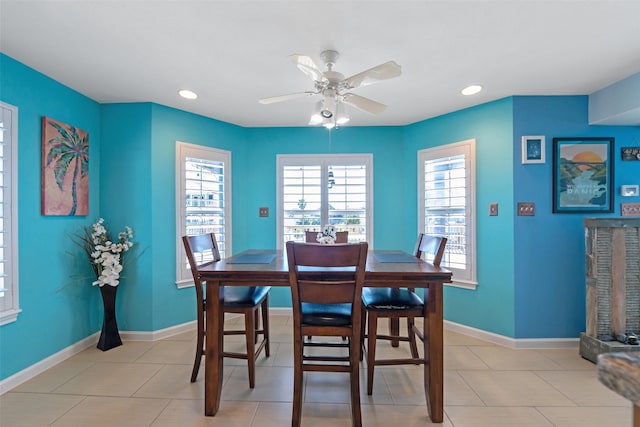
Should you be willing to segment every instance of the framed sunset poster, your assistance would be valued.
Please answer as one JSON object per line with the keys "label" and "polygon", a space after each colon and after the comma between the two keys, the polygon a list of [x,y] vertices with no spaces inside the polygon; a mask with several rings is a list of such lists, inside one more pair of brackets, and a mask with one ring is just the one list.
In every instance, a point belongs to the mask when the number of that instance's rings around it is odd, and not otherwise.
{"label": "framed sunset poster", "polygon": [[88,216],[88,187],[89,136],[87,132],[72,126],[47,117],[42,117],[42,161],[41,184],[41,214],[49,216]]}
{"label": "framed sunset poster", "polygon": [[613,212],[613,176],[614,138],[553,138],[553,213],[608,213]]}

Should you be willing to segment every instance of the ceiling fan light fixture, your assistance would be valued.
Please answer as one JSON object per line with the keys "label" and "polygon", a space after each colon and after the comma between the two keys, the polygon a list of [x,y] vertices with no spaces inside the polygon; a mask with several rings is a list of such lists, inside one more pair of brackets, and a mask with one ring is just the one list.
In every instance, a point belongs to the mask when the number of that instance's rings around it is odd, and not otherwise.
{"label": "ceiling fan light fixture", "polygon": [[322,115],[321,113],[323,104],[322,101],[319,101],[315,103],[315,107],[313,111],[314,111],[310,119],[309,124],[310,125],[321,125],[325,119]]}
{"label": "ceiling fan light fixture", "polygon": [[322,108],[320,113],[323,118],[328,119],[333,117],[336,106],[336,91],[332,89],[328,89],[323,92],[324,98],[322,104]]}
{"label": "ceiling fan light fixture", "polygon": [[484,88],[480,85],[476,84],[472,85],[470,85],[461,90],[461,94],[467,96],[473,95],[479,93]]}
{"label": "ceiling fan light fixture", "polygon": [[335,126],[335,122],[332,120],[327,119],[323,124],[324,127],[329,130],[334,128]]}
{"label": "ceiling fan light fixture", "polygon": [[350,121],[350,117],[347,111],[345,106],[343,102],[338,102],[336,108],[336,116],[335,121],[337,126],[343,125]]}
{"label": "ceiling fan light fixture", "polygon": [[318,125],[322,124],[324,119],[322,117],[319,113],[314,113],[311,117],[309,123],[309,125]]}

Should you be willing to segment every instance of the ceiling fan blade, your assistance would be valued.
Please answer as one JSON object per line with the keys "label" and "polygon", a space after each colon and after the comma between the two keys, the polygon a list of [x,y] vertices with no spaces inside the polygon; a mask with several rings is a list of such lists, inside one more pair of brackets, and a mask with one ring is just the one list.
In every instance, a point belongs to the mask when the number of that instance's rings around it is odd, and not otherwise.
{"label": "ceiling fan blade", "polygon": [[309,76],[315,81],[321,82],[327,80],[324,76],[322,71],[319,70],[317,66],[311,58],[307,56],[295,54],[291,54],[293,55],[289,55],[290,60],[302,71]]}
{"label": "ceiling fan blade", "polygon": [[343,101],[348,104],[368,113],[376,115],[380,114],[385,111],[386,105],[379,103],[368,98],[363,97],[355,94],[349,93],[343,94]]}
{"label": "ceiling fan blade", "polygon": [[310,91],[304,91],[306,92],[301,92],[284,95],[265,98],[260,99],[258,102],[262,104],[270,104],[295,99],[316,94],[316,92]]}
{"label": "ceiling fan blade", "polygon": [[397,77],[401,75],[401,67],[394,61],[389,61],[354,75],[345,79],[341,83],[345,89],[349,89],[372,84],[381,81]]}

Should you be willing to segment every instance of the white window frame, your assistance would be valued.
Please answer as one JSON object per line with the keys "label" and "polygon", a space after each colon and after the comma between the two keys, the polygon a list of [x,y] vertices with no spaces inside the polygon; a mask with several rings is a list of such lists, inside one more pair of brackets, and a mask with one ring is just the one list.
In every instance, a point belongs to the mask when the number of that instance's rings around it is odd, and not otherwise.
{"label": "white window frame", "polygon": [[[3,137],[3,144],[2,169],[4,173],[3,181],[4,185],[3,192],[3,214],[5,230],[1,231],[5,234],[4,243],[4,260],[5,267],[4,280],[8,296],[4,296],[0,302],[0,325],[15,322],[21,310],[19,306],[18,233],[18,141],[18,108],[0,101],[3,118],[6,112],[11,115],[9,123],[8,141]],[[4,117],[2,120],[4,125]]]}
{"label": "white window frame", "polygon": [[465,158],[466,196],[466,207],[465,211],[466,233],[465,239],[466,245],[465,269],[450,268],[447,264],[447,256],[446,252],[441,265],[453,271],[452,284],[446,285],[470,289],[477,289],[477,264],[476,241],[477,218],[476,209],[476,139],[470,139],[441,146],[420,150],[418,152],[418,229],[422,232],[426,232],[427,226],[425,211],[425,161],[449,157],[464,154]]}
{"label": "white window frame", "polygon": [[182,240],[182,236],[186,234],[186,211],[185,200],[186,196],[185,169],[185,159],[189,157],[220,162],[224,163],[224,185],[225,244],[225,254],[233,254],[231,245],[232,239],[231,233],[232,229],[231,192],[232,188],[231,177],[231,152],[184,142],[176,141],[176,258],[176,284],[178,288],[190,287],[194,285],[191,272],[187,267],[186,256]]}
{"label": "white window frame", "polygon": [[[373,156],[371,153],[363,153],[361,154],[327,154],[291,155],[287,154],[277,155],[277,249],[284,249],[284,243],[283,175],[283,168],[286,166],[321,166],[324,174],[330,166],[361,164],[365,165],[366,169],[366,193],[365,214],[367,227],[365,235],[370,249],[373,249]],[[322,199],[326,201],[326,194]],[[328,176],[323,178],[328,181]]]}

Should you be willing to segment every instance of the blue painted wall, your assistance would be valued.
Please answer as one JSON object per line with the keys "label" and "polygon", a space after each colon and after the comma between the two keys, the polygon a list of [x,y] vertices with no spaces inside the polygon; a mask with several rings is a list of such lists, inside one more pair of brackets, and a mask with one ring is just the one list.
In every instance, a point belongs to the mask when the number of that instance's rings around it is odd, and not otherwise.
{"label": "blue painted wall", "polygon": [[[239,196],[234,184],[233,216],[234,220],[234,253],[249,248],[273,248],[277,247],[276,236],[276,178],[277,154],[373,153],[374,183],[374,246],[379,249],[400,248],[413,250],[412,242],[403,239],[407,225],[400,220],[401,212],[397,207],[406,205],[404,186],[405,175],[401,168],[405,161],[402,146],[402,128],[396,127],[347,127],[328,131],[323,128],[299,128],[268,128],[246,129],[248,144],[245,154],[247,167],[243,179],[251,186],[246,188],[250,197],[244,199],[239,212],[236,201]],[[273,289],[269,300],[272,306],[290,306],[290,293],[288,289]],[[258,218],[259,206],[269,207],[271,215],[267,218]],[[241,230],[236,225],[237,218],[242,222]]]}
{"label": "blue painted wall", "polygon": [[[175,161],[176,141],[184,142],[242,153],[246,150],[246,146],[243,128],[171,108],[149,103],[113,104],[103,106],[103,125],[102,168],[104,172],[101,202],[101,207],[104,217],[113,218],[113,223],[133,226],[138,244],[136,261],[127,271],[127,276],[121,288],[118,303],[119,325],[123,331],[153,331],[194,320],[194,306],[193,289],[177,289],[175,284],[176,274],[175,266],[176,248],[181,249],[183,245],[176,236],[175,195]],[[242,156],[232,154],[232,180],[234,199],[234,217],[236,200],[240,205],[252,187],[245,179]],[[236,231],[242,236],[242,228],[233,227]],[[243,222],[241,213],[238,218]]]}
{"label": "blue painted wall", "polygon": [[[507,336],[514,336],[514,313],[516,309],[514,298],[514,276],[513,181],[513,131],[512,127],[513,103],[511,98],[501,100],[449,114],[407,126],[405,130],[406,174],[405,185],[410,188],[408,208],[405,214],[406,222],[412,226],[405,239],[414,239],[418,225],[417,190],[417,151],[424,149],[476,138],[476,193],[478,286],[476,290],[449,287],[445,288],[444,298],[445,304],[444,309],[445,319],[480,329]],[[498,202],[500,215],[496,217],[488,217],[488,204]]]}
{"label": "blue painted wall", "polygon": [[[99,104],[0,53],[0,99],[4,102],[18,107],[18,145],[19,277],[20,285],[19,294],[21,311],[17,321],[0,327],[0,378],[5,378],[77,342],[98,330],[101,325],[101,302],[98,289],[91,286],[91,270],[85,257],[70,240],[71,234],[92,223],[94,216],[99,214],[101,122]],[[80,128],[89,133],[90,152],[89,175],[89,217],[42,216],[40,200],[41,158],[41,121],[43,115]]]}
{"label": "blue painted wall", "polygon": [[[103,215],[113,230],[134,227],[137,259],[128,266],[118,294],[118,322],[123,331],[154,331],[194,320],[193,290],[175,288],[175,250],[179,247],[175,231],[175,140],[232,151],[233,221],[233,253],[252,247],[276,248],[276,153],[374,153],[374,247],[379,249],[400,248],[411,251],[417,230],[417,150],[472,138],[477,139],[478,289],[474,291],[448,287],[445,291],[445,319],[513,338],[577,337],[584,328],[584,291],[582,215],[551,215],[551,138],[555,136],[615,136],[616,148],[638,144],[638,128],[587,126],[587,97],[513,97],[401,127],[347,127],[329,132],[321,128],[245,128],[151,103],[101,105],[6,56],[0,55],[0,100],[19,107],[19,212],[20,304],[23,311],[16,322],[0,327],[0,379],[4,379],[98,331],[101,325],[101,301],[96,288],[90,286],[91,271],[83,255],[67,238]],[[86,217],[44,217],[40,215],[41,116],[49,116],[90,132],[90,214]],[[547,135],[547,163],[543,165],[520,165],[520,139],[521,135]],[[638,184],[639,162],[621,162],[616,159],[616,194],[620,184]],[[515,216],[516,201],[535,201],[538,213],[533,219]],[[288,306],[290,299],[286,289],[277,289],[271,300],[273,306]],[[500,217],[488,217],[488,203],[499,202]],[[258,218],[258,207],[267,205],[273,214],[267,218]],[[621,199],[616,195],[616,212],[608,216],[618,216]],[[20,358],[13,354],[19,348]]]}
{"label": "blue painted wall", "polygon": [[[639,146],[640,134],[638,127],[622,126],[588,126],[588,96],[583,96],[514,97],[513,151],[515,202],[534,202],[536,206],[536,217],[515,217],[515,306],[515,338],[558,337],[576,337],[585,330],[584,237],[583,218],[588,217],[620,217],[620,202],[639,202],[639,197],[619,197],[620,184],[640,184],[640,162],[621,161],[620,148],[624,146]],[[553,151],[552,138],[557,137],[597,137],[615,137],[614,178],[615,212],[610,214],[552,214],[552,165]],[[546,135],[546,164],[521,164],[521,139],[522,135]]]}
{"label": "blue painted wall", "polygon": [[126,254],[124,271],[116,301],[119,329],[129,331],[151,331],[153,326],[152,304],[155,298],[153,294],[151,260],[153,253],[150,243],[152,239],[150,208],[151,198],[151,138],[152,104],[146,103],[135,104],[111,104],[102,106],[102,125],[101,166],[100,213],[108,222],[114,233],[124,230],[125,225],[132,227],[136,245],[131,252]]}

